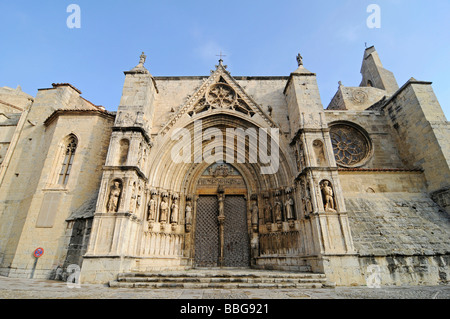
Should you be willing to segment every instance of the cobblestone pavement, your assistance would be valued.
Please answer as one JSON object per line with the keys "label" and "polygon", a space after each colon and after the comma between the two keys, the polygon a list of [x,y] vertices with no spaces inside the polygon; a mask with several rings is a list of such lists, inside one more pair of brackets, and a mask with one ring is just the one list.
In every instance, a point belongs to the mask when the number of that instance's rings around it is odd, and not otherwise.
{"label": "cobblestone pavement", "polygon": [[171,289],[111,288],[105,285],[84,284],[79,288],[69,288],[66,283],[57,281],[0,277],[0,299],[190,299],[309,299],[450,299],[450,285],[434,286],[405,286],[399,287],[395,286],[378,288],[358,287],[339,287],[327,289],[211,289]]}

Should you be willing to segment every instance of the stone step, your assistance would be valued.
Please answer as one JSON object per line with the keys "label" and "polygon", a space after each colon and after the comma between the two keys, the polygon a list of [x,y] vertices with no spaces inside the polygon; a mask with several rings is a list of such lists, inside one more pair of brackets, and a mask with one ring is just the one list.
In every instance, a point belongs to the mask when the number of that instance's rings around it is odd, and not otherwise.
{"label": "stone step", "polygon": [[225,277],[221,278],[213,277],[166,277],[162,276],[154,277],[135,277],[119,276],[117,281],[122,282],[171,282],[194,283],[228,283],[232,282],[241,283],[307,283],[326,282],[326,278],[321,277],[315,278],[281,278],[261,277],[257,278],[253,277],[249,278],[243,277],[234,278],[236,277]]}
{"label": "stone step", "polygon": [[164,273],[133,272],[129,273],[122,273],[118,275],[118,277],[125,278],[129,277],[138,278],[156,277],[175,278],[185,278],[189,277],[194,278],[239,278],[239,277],[246,278],[298,278],[300,279],[305,278],[326,278],[325,274],[311,273],[263,273],[213,273],[191,272],[169,273]]}
{"label": "stone step", "polygon": [[300,273],[250,270],[246,271],[237,271],[209,270],[205,271],[199,270],[188,270],[190,271],[179,272],[171,271],[162,273],[148,272],[135,272],[119,274],[116,280],[110,282],[108,286],[118,288],[187,288],[191,289],[200,288],[216,288],[227,289],[250,288],[254,289],[263,288],[313,288],[334,287],[335,283],[329,283],[324,274],[310,273]]}
{"label": "stone step", "polygon": [[171,288],[192,289],[205,289],[209,288],[222,289],[260,289],[258,288],[271,289],[290,288],[299,289],[310,289],[332,287],[323,283],[297,283],[299,284],[291,283],[180,283],[165,283],[143,282],[126,282],[110,281],[109,286],[113,288],[154,288],[167,289]]}

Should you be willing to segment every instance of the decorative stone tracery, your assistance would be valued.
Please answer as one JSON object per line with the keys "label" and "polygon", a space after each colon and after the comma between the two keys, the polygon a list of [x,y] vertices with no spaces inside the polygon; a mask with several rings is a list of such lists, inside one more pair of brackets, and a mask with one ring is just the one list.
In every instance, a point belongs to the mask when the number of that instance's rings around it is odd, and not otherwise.
{"label": "decorative stone tracery", "polygon": [[364,165],[370,156],[371,146],[370,140],[358,129],[353,126],[342,124],[332,125],[330,131],[330,135],[335,156],[336,161],[338,165],[346,167],[354,167]]}
{"label": "decorative stone tracery", "polygon": [[219,82],[211,85],[206,91],[204,96],[200,98],[194,107],[193,111],[190,112],[190,115],[198,114],[209,110],[218,109],[228,109],[237,111],[245,114],[251,116],[253,116],[255,113],[245,100],[221,77]]}

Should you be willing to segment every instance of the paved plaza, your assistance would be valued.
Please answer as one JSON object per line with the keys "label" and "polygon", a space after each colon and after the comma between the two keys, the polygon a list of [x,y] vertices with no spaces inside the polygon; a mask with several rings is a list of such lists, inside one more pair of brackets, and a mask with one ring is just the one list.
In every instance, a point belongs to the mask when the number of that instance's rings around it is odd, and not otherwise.
{"label": "paved plaza", "polygon": [[317,299],[450,299],[450,285],[432,286],[404,286],[400,287],[394,286],[378,288],[358,287],[344,287],[313,289],[154,289],[132,288],[111,288],[106,285],[83,284],[78,288],[74,287],[70,288],[67,283],[59,281],[8,278],[0,276],[0,299],[185,299],[189,300],[198,299]]}

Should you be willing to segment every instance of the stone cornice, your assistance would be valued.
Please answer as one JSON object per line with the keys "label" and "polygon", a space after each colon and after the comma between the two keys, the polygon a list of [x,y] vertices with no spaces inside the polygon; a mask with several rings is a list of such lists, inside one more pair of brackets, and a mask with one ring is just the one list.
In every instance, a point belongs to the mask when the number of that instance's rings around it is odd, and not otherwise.
{"label": "stone cornice", "polygon": [[78,109],[66,110],[68,109],[59,109],[55,111],[44,121],[44,126],[48,126],[55,120],[60,116],[70,115],[95,116],[100,116],[109,119],[113,120],[115,118],[115,114],[105,111],[98,110]]}
{"label": "stone cornice", "polygon": [[114,126],[112,129],[113,132],[125,132],[129,131],[134,132],[140,132],[146,141],[150,146],[151,147],[153,147],[153,143],[150,136],[148,134],[144,128],[137,126],[130,126],[124,127],[118,126]]}
{"label": "stone cornice", "polygon": [[103,170],[120,171],[135,171],[140,178],[142,179],[146,182],[148,182],[148,179],[138,166],[103,166]]}

